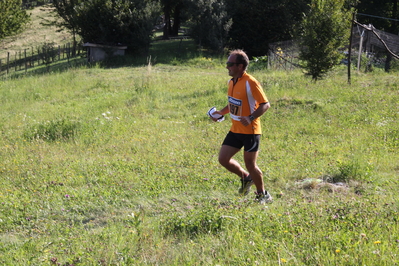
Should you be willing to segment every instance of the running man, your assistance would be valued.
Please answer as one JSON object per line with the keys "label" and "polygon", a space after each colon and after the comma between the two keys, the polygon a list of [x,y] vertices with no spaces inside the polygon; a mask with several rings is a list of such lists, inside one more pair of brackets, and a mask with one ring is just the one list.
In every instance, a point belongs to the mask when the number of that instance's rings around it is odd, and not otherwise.
{"label": "running man", "polygon": [[[255,184],[256,188],[256,196],[255,200],[262,204],[268,203],[272,203],[272,198],[268,191],[265,190],[264,185],[263,175],[256,162],[259,151],[261,132],[261,128],[260,117],[270,108],[270,104],[259,82],[252,76],[246,72],[249,62],[248,57],[244,51],[240,50],[234,50],[230,52],[226,66],[230,77],[232,77],[228,84],[228,104],[222,109],[213,113],[215,115],[225,115],[229,113],[232,121],[232,125],[222,144],[219,154],[219,163],[229,171],[237,175],[241,181],[241,186],[238,191],[242,195],[247,195],[250,191],[252,185]],[[244,146],[244,155],[245,169],[232,157],[242,149]],[[216,123],[217,119],[211,117]]]}

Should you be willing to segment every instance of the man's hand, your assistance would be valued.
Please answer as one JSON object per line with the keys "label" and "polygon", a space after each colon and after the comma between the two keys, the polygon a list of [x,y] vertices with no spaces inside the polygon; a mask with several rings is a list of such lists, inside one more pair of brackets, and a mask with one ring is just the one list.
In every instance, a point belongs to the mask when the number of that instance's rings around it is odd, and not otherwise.
{"label": "man's hand", "polygon": [[240,122],[245,126],[247,126],[251,124],[251,120],[250,120],[249,116],[241,116],[240,118]]}
{"label": "man's hand", "polygon": [[[216,111],[211,114],[213,115],[217,115],[222,116],[224,115],[220,112],[222,111]],[[218,118],[213,118],[215,117],[209,116],[211,117],[209,118],[215,122],[219,121],[218,120]]]}

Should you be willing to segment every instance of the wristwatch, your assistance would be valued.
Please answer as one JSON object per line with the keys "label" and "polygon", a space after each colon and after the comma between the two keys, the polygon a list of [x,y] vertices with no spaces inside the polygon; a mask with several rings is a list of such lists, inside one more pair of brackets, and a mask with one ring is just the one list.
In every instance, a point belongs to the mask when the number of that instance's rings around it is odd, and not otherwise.
{"label": "wristwatch", "polygon": [[252,121],[256,118],[252,115],[249,116],[250,121]]}

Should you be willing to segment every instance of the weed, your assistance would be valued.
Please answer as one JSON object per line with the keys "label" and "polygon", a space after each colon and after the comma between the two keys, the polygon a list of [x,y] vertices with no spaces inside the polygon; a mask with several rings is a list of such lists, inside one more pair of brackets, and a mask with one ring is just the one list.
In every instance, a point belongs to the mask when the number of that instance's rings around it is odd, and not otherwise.
{"label": "weed", "polygon": [[340,183],[338,182],[348,183],[351,181],[369,181],[372,169],[370,166],[364,166],[356,159],[348,161],[344,162],[340,160],[337,161],[337,168],[334,174],[330,177],[329,177],[327,181],[333,183]]}
{"label": "weed", "polygon": [[202,206],[202,208],[193,210],[193,211],[186,214],[176,213],[170,217],[166,217],[165,221],[162,226],[163,231],[168,235],[182,235],[192,237],[197,237],[204,234],[215,234],[222,231],[228,223],[229,216],[224,215],[223,212],[217,209],[213,206]]}
{"label": "weed", "polygon": [[23,137],[28,140],[41,140],[53,142],[56,141],[62,141],[69,140],[73,139],[76,135],[80,126],[79,122],[68,120],[70,119],[58,119],[56,120],[48,121],[41,123],[36,124],[32,126],[25,130]]}

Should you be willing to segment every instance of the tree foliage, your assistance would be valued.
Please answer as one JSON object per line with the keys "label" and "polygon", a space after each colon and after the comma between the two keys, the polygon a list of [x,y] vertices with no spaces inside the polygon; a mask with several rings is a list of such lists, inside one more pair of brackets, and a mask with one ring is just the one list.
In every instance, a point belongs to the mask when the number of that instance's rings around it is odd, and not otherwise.
{"label": "tree foliage", "polygon": [[[394,34],[398,34],[399,30],[399,23],[397,20],[399,16],[398,4],[399,0],[371,0],[367,1],[361,1],[355,6],[360,14],[357,19],[363,24],[371,24],[377,28],[384,31],[390,32]],[[385,19],[385,18],[390,18],[395,20]]]}
{"label": "tree foliage", "polygon": [[351,20],[351,12],[344,6],[345,0],[312,0],[310,12],[305,17],[302,22],[300,36],[301,40],[300,53],[300,59],[303,60],[303,67],[307,70],[307,74],[312,76],[313,81],[320,78],[341,61],[343,55],[340,51],[348,42],[349,32]]}
{"label": "tree foliage", "polygon": [[69,30],[72,34],[73,38],[73,54],[76,50],[77,42],[76,38],[78,27],[79,29],[78,20],[78,15],[75,11],[75,7],[80,4],[83,0],[53,0],[53,6],[55,7],[54,11],[55,15],[52,19],[43,18],[42,24],[46,25],[55,26],[59,28],[59,30],[65,29]]}
{"label": "tree foliage", "polygon": [[58,0],[54,0],[54,5],[60,17],[63,19],[64,27],[77,32],[84,42],[89,42],[110,45],[124,44],[128,46],[128,50],[139,53],[148,49],[151,39],[153,26],[160,11],[160,7],[157,1],[153,0]]}
{"label": "tree foliage", "polygon": [[232,28],[229,34],[230,38],[230,46],[236,48],[241,48],[247,51],[249,56],[261,56],[267,54],[269,44],[273,42],[282,41],[292,39],[292,34],[294,26],[300,21],[302,14],[308,10],[308,6],[309,0],[250,0],[246,1],[236,0],[227,0],[229,8],[229,14],[231,14],[233,22]]}
{"label": "tree foliage", "polygon": [[190,33],[199,45],[221,53],[225,47],[228,40],[228,34],[232,24],[232,20],[227,11],[227,6],[225,1],[211,0],[192,0],[190,5],[191,11],[191,20],[189,24],[190,29]]}
{"label": "tree foliage", "polygon": [[14,34],[21,30],[25,24],[29,21],[30,18],[26,11],[22,9],[22,0],[0,0],[0,40],[6,37]]}

